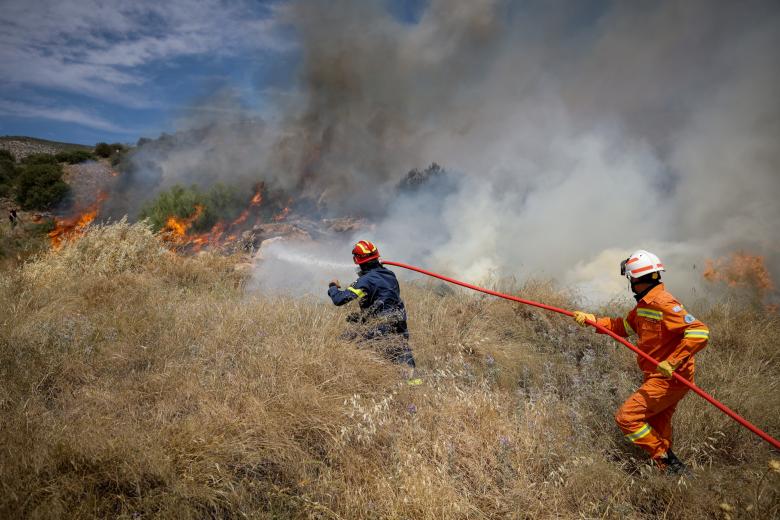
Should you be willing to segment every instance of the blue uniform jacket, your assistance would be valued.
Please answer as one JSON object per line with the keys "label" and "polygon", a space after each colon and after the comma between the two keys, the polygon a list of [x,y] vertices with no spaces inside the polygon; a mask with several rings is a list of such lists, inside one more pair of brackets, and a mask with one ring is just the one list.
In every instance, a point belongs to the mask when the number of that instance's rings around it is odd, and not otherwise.
{"label": "blue uniform jacket", "polygon": [[396,314],[398,321],[406,322],[406,313],[404,304],[400,296],[400,287],[394,273],[380,264],[379,265],[361,273],[358,279],[345,290],[341,290],[335,286],[329,287],[328,294],[335,305],[340,306],[359,298],[359,304],[365,318],[376,317],[391,317]]}

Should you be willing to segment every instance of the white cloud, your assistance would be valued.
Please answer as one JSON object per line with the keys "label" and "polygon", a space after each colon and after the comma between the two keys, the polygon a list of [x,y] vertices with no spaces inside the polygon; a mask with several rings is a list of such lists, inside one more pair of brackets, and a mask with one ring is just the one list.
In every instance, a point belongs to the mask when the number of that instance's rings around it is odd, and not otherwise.
{"label": "white cloud", "polygon": [[278,34],[277,8],[258,9],[258,4],[250,1],[224,2],[216,0],[173,0],[165,2],[142,0],[133,2],[88,0],[10,0],[4,2],[0,15],[0,76],[5,84],[42,87],[69,92],[74,92],[132,107],[152,106],[152,102],[144,98],[142,87],[148,82],[143,67],[153,65],[166,65],[181,57],[203,55],[227,55],[260,49],[283,49],[287,45]]}
{"label": "white cloud", "polygon": [[119,127],[112,123],[104,119],[75,108],[69,108],[35,105],[19,102],[0,100],[0,114],[17,117],[45,119],[73,123],[88,127],[115,133],[127,133],[126,129]]}

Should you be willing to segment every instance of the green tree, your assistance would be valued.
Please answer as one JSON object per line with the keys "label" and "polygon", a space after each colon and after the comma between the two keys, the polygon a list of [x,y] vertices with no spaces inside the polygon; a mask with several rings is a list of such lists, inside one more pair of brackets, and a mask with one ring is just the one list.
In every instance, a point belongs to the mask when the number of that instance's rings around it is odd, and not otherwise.
{"label": "green tree", "polygon": [[15,165],[13,161],[9,161],[4,157],[0,159],[0,195],[5,197],[10,196],[17,174]]}
{"label": "green tree", "polygon": [[113,151],[111,145],[105,142],[101,142],[96,144],[94,151],[95,154],[100,157],[106,158],[110,157]]}
{"label": "green tree", "polygon": [[17,178],[16,201],[25,209],[36,209],[41,210],[50,208],[63,199],[68,193],[70,188],[62,179],[63,172],[61,166],[57,163],[34,163],[23,166]]}

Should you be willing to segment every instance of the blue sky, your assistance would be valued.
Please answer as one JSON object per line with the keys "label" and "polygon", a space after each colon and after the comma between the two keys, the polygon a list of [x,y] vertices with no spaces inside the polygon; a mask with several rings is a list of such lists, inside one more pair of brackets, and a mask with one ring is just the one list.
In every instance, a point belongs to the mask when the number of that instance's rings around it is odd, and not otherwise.
{"label": "blue sky", "polygon": [[[234,0],[133,0],[4,0],[0,15],[0,135],[28,135],[48,139],[91,144],[101,141],[134,143],[139,137],[157,137],[161,132],[174,130],[175,120],[193,106],[217,92],[228,92],[250,111],[263,115],[271,92],[293,87],[300,55],[293,32],[285,20],[284,1]],[[397,18],[413,22],[420,14],[424,0],[391,1],[387,6]]]}

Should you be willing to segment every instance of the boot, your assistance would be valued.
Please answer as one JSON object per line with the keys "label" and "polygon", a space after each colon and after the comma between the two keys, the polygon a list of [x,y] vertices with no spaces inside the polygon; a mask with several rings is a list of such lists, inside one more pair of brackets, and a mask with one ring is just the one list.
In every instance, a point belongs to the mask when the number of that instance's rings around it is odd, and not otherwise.
{"label": "boot", "polygon": [[667,475],[688,475],[690,472],[688,468],[671,450],[667,450],[666,454],[659,458],[658,461]]}

